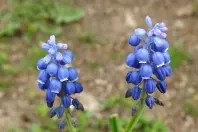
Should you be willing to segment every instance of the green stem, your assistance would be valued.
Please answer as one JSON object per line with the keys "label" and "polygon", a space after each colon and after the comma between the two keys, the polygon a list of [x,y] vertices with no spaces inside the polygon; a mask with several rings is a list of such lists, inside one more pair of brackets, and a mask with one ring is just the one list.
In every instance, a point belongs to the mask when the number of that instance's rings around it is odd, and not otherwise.
{"label": "green stem", "polygon": [[69,109],[67,109],[65,110],[66,120],[67,126],[70,132],[76,132],[76,130],[73,125],[72,122],[70,113]]}
{"label": "green stem", "polygon": [[117,114],[114,114],[110,116],[109,120],[109,124],[111,131],[112,132],[120,132],[120,122]]}
{"label": "green stem", "polygon": [[126,132],[132,132],[132,131],[136,125],[140,118],[143,113],[145,104],[144,101],[146,96],[146,92],[144,90],[141,98],[141,100],[140,105],[138,109],[137,113],[135,113],[135,115],[131,117],[129,123],[126,128],[125,131]]}

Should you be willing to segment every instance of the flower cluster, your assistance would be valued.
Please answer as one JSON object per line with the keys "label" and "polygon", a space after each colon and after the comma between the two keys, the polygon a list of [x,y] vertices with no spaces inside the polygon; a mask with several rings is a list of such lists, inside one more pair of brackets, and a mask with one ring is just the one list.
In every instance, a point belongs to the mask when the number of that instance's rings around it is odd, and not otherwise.
{"label": "flower cluster", "polygon": [[[155,92],[156,88],[162,93],[165,93],[167,90],[167,85],[165,81],[166,77],[171,76],[172,72],[172,70],[169,64],[170,62],[170,55],[168,52],[169,44],[167,40],[166,39],[167,34],[164,32],[168,30],[168,29],[164,23],[158,23],[153,26],[152,23],[150,16],[146,16],[145,21],[149,29],[148,32],[144,29],[140,28],[135,29],[134,33],[129,38],[129,44],[134,47],[134,51],[127,56],[126,59],[126,63],[127,67],[134,68],[137,70],[130,71],[127,73],[126,78],[127,83],[131,83],[135,85],[134,87],[128,89],[125,96],[127,97],[131,97],[135,100],[136,100],[140,99],[142,94],[146,92],[145,103],[150,109],[152,109],[155,104],[162,105],[164,104],[159,100],[151,95],[151,94]],[[140,88],[141,84],[143,84],[143,88]],[[134,109],[131,111],[135,111]]]}
{"label": "flower cluster", "polygon": [[[42,44],[42,49],[43,49],[49,52],[48,53],[45,57],[40,59],[37,63],[37,69],[39,70],[38,79],[37,78],[38,83],[38,87],[42,90],[46,90],[46,94],[45,98],[46,100],[47,106],[51,108],[50,112],[49,113],[50,117],[54,117],[55,115],[59,118],[62,118],[66,109],[70,107],[70,105],[72,105],[78,110],[84,110],[83,106],[79,101],[77,98],[73,98],[72,95],[77,93],[81,93],[83,91],[83,87],[81,83],[77,82],[78,78],[78,73],[76,69],[72,67],[71,68],[71,63],[74,58],[73,53],[70,51],[66,51],[67,47],[67,44],[60,43],[56,43],[54,34],[53,34],[47,42]],[[54,102],[56,96],[60,98],[60,105],[53,107]],[[64,118],[62,121],[58,123],[58,125],[60,129],[64,129],[65,125],[64,122]]]}

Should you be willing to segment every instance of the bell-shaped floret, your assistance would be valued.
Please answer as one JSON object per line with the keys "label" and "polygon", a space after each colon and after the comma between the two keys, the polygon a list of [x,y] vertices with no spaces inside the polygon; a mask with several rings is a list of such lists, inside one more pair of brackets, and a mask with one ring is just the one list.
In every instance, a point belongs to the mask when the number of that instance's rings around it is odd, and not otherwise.
{"label": "bell-shaped floret", "polygon": [[64,113],[64,107],[60,106],[56,108],[56,114],[58,118],[59,118],[63,117]]}
{"label": "bell-shaped floret", "polygon": [[152,61],[155,66],[156,64],[156,67],[160,67],[164,65],[164,58],[163,54],[159,52],[156,52],[152,54]]}
{"label": "bell-shaped floret", "polygon": [[141,89],[140,88],[135,86],[135,87],[132,88],[131,95],[134,100],[138,100],[140,97],[141,93]]}
{"label": "bell-shaped floret", "polygon": [[140,44],[141,40],[142,39],[139,39],[137,35],[132,35],[130,36],[128,41],[131,46],[136,46]]}
{"label": "bell-shaped floret", "polygon": [[56,79],[52,79],[50,82],[50,87],[49,85],[51,92],[55,93],[59,93],[61,90],[61,86],[62,88],[61,83],[60,81]]}
{"label": "bell-shaped floret", "polygon": [[167,85],[165,81],[160,81],[158,82],[157,82],[156,86],[158,90],[162,93],[166,93],[167,89]]}
{"label": "bell-shaped floret", "polygon": [[143,48],[142,48],[138,50],[137,51],[135,54],[136,57],[140,64],[141,63],[145,63],[149,61],[149,53],[147,49]]}
{"label": "bell-shaped floret", "polygon": [[83,90],[83,85],[82,87],[81,83],[77,82],[74,82],[75,88],[75,93],[81,93]]}
{"label": "bell-shaped floret", "polygon": [[143,80],[144,79],[150,79],[151,75],[152,77],[152,71],[153,73],[151,65],[147,64],[143,64],[140,68],[140,74]]}
{"label": "bell-shaped floret", "polygon": [[64,131],[64,130],[66,126],[64,121],[60,121],[62,122],[58,122],[58,127],[60,131],[60,132]]}
{"label": "bell-shaped floret", "polygon": [[139,68],[140,66],[139,62],[138,61],[133,53],[131,53],[126,57],[126,61],[124,62],[126,62],[126,66],[129,67]]}
{"label": "bell-shaped floret", "polygon": [[50,84],[50,80],[49,80],[44,84],[43,84],[39,82],[38,83],[38,87],[42,90],[48,89]]}
{"label": "bell-shaped floret", "polygon": [[169,45],[168,41],[167,41],[164,39],[162,39],[158,37],[154,37],[153,39],[154,45],[154,49],[153,50],[161,52],[166,52],[168,49]]}
{"label": "bell-shaped floret", "polygon": [[170,54],[168,52],[164,52],[163,54],[164,58],[164,62],[165,64],[169,64],[170,62]]}
{"label": "bell-shaped floret", "polygon": [[40,70],[45,70],[48,64],[49,63],[44,63],[46,62],[42,59],[44,58],[40,59],[37,63],[37,69]]}
{"label": "bell-shaped floret", "polygon": [[84,111],[84,107],[83,106],[79,101],[77,98],[74,98],[72,101],[72,105],[78,110]]}
{"label": "bell-shaped floret", "polygon": [[154,104],[155,104],[155,100],[154,97],[150,96],[147,96],[145,100],[146,105],[151,109],[152,109]]}
{"label": "bell-shaped floret", "polygon": [[51,92],[51,90],[49,89],[47,89],[45,98],[47,103],[48,108],[49,107],[52,107],[55,99],[56,93]]}
{"label": "bell-shaped floret", "polygon": [[46,70],[41,70],[38,75],[38,79],[37,80],[40,84],[44,84],[48,81],[50,76],[47,74]]}
{"label": "bell-shaped floret", "polygon": [[66,108],[69,108],[71,104],[71,97],[67,95],[66,95],[61,98],[63,106]]}
{"label": "bell-shaped floret", "polygon": [[63,85],[63,90],[65,94],[70,95],[75,93],[75,86],[73,82],[65,82]]}
{"label": "bell-shaped floret", "polygon": [[128,88],[125,94],[125,98],[131,97],[132,95],[132,88]]}
{"label": "bell-shaped floret", "polygon": [[60,67],[58,70],[58,79],[62,82],[66,81],[67,79],[68,81],[69,76],[69,72],[67,68],[65,67]]}
{"label": "bell-shaped floret", "polygon": [[172,75],[172,67],[171,69],[170,65],[164,65],[163,67],[167,77]]}
{"label": "bell-shaped floret", "polygon": [[159,80],[164,81],[166,77],[166,72],[164,68],[164,66],[160,67],[156,68],[155,67],[154,72],[156,76]]}
{"label": "bell-shaped floret", "polygon": [[69,79],[68,77],[69,81],[74,81],[78,80],[78,73],[76,69],[71,67],[69,69],[68,67],[69,75]]}
{"label": "bell-shaped floret", "polygon": [[46,71],[49,75],[54,76],[57,74],[58,68],[57,64],[53,63],[50,63],[47,67]]}
{"label": "bell-shaped floret", "polygon": [[128,72],[125,78],[128,84],[129,83],[133,83],[135,85],[139,84],[142,80],[141,75],[140,77],[140,72],[138,71],[131,71],[129,72]]}
{"label": "bell-shaped floret", "polygon": [[151,94],[155,91],[156,85],[155,81],[152,79],[148,79],[144,81],[144,87],[145,91],[149,94]]}

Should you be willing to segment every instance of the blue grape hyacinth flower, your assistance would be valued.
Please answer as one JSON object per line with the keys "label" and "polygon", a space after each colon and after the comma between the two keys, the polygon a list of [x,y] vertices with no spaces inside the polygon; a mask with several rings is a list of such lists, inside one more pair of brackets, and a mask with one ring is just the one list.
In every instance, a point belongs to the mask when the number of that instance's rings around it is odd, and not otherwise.
{"label": "blue grape hyacinth flower", "polygon": [[[38,86],[42,91],[46,90],[46,95],[45,97],[47,106],[51,108],[49,115],[51,117],[57,116],[59,118],[64,118],[64,112],[65,110],[70,108],[71,104],[72,105],[78,110],[84,110],[83,106],[77,98],[74,98],[74,94],[77,94],[82,92],[83,91],[83,87],[80,82],[77,81],[79,76],[78,73],[77,69],[76,69],[71,66],[72,60],[73,62],[74,57],[73,53],[71,51],[67,51],[67,44],[59,43],[58,44],[55,40],[55,35],[51,35],[49,40],[45,43],[42,44],[42,49],[46,50],[48,52],[46,56],[38,60],[37,65],[37,69],[39,70],[38,79],[37,77]],[[65,123],[64,125],[63,119],[58,125],[59,129],[61,130],[65,128]],[[59,105],[54,107],[54,102],[56,98],[60,98],[60,103]]]}
{"label": "blue grape hyacinth flower", "polygon": [[[133,87],[128,89],[125,95],[126,98],[131,97],[135,100],[141,100],[142,98],[145,100],[145,103],[151,110],[155,104],[163,106],[163,103],[152,95],[156,90],[157,88],[159,92],[160,92],[164,94],[167,90],[167,85],[165,81],[166,77],[167,77],[171,76],[172,72],[172,70],[169,64],[170,64],[170,55],[168,52],[169,44],[167,40],[166,39],[167,34],[165,33],[168,29],[164,22],[158,23],[153,26],[152,19],[148,16],[146,16],[145,20],[146,24],[148,27],[148,32],[144,29],[140,28],[135,29],[134,33],[130,36],[128,41],[129,45],[134,47],[134,51],[130,53],[129,54],[126,58],[126,66],[130,68],[133,68],[133,70],[128,72],[126,76],[126,79],[127,83],[131,83],[134,85]],[[132,109],[134,115],[134,112],[137,107],[138,103]],[[144,92],[146,95],[144,98],[142,97]],[[142,88],[140,87],[143,86]]]}

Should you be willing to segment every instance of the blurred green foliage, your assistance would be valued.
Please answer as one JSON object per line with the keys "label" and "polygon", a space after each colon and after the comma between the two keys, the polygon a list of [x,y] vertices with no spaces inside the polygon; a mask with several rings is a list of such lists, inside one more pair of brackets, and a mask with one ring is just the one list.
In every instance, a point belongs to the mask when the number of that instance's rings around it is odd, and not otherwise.
{"label": "blurred green foliage", "polygon": [[27,55],[23,61],[24,68],[25,67],[30,69],[30,70],[34,69],[36,70],[37,61],[42,58],[47,54],[46,51],[42,50],[39,46],[35,46],[33,47],[28,49],[27,51]]}
{"label": "blurred green foliage", "polygon": [[2,50],[0,53],[0,69],[1,75],[5,75],[15,73],[15,71],[14,67],[10,64],[7,51]]}
{"label": "blurred green foliage", "polygon": [[144,116],[142,116],[137,124],[137,125],[134,130],[136,132],[168,132],[168,129],[162,121],[158,119],[153,119],[151,120]]}
{"label": "blurred green foliage", "polygon": [[193,10],[196,16],[198,17],[198,1],[196,0],[192,2],[192,4]]}
{"label": "blurred green foliage", "polygon": [[[99,118],[94,116],[95,114],[91,112],[86,111],[84,112],[76,113],[75,115],[77,119],[76,121],[77,125],[77,131],[80,132],[84,132],[88,131],[93,132],[110,131],[111,126],[109,126],[107,116],[104,116]],[[57,127],[56,122],[57,118],[49,118],[48,114],[49,110],[45,104],[41,103],[36,105],[35,110],[36,114],[37,114],[41,121],[40,124],[30,124],[28,128],[24,129],[13,128],[8,130],[7,132],[27,132],[25,131],[32,132],[52,132],[57,131]],[[136,132],[166,132],[169,130],[168,129],[161,120],[157,119],[148,119],[144,114],[140,119],[137,125],[134,130]],[[115,109],[117,109],[117,107],[113,107],[112,105],[123,107],[124,98],[123,101],[122,98],[118,96],[115,97],[112,97],[105,100],[105,104],[103,103],[102,102],[101,112],[104,111],[111,111]],[[119,120],[119,125],[124,128],[127,124],[128,122],[128,118],[123,119],[121,118],[117,118],[118,122]],[[131,107],[129,105],[129,100],[124,99],[127,100],[124,104],[127,104],[127,107]],[[108,103],[110,107],[107,107]],[[121,99],[122,101],[117,101]]]}
{"label": "blurred green foliage", "polygon": [[196,102],[191,100],[191,102],[189,99],[187,102],[186,100],[183,106],[184,113],[187,115],[189,115],[193,117],[198,117],[198,107]]}
{"label": "blurred green foliage", "polygon": [[10,74],[11,76],[17,72],[17,68],[15,66],[11,65],[9,61],[8,54],[7,50],[3,49],[0,49],[1,50],[0,55],[0,74],[1,72],[0,77],[1,77],[0,82],[0,90],[6,90],[12,85],[12,81],[10,81],[11,79]]}
{"label": "blurred green foliage", "polygon": [[83,43],[89,44],[93,43],[95,41],[94,36],[91,32],[82,32],[84,33],[80,33],[78,37],[78,40],[81,42],[85,42]]}
{"label": "blurred green foliage", "polygon": [[180,66],[183,62],[188,61],[191,57],[188,51],[186,51],[183,47],[182,42],[179,41],[177,42],[173,45],[172,44],[172,48],[171,46],[169,50],[171,57],[171,62],[170,64],[173,69],[174,69]]}
{"label": "blurred green foliage", "polygon": [[57,1],[59,2],[52,0],[9,0],[8,5],[0,10],[0,36],[12,36],[18,34],[24,33],[25,35],[30,36],[38,32],[49,34],[53,33],[54,35],[58,35],[62,32],[61,25],[62,24],[68,24],[76,21],[80,19],[84,16],[84,12],[82,9],[78,8],[73,8],[68,2],[64,1]]}
{"label": "blurred green foliage", "polygon": [[[86,131],[95,132],[102,132],[100,131],[106,132],[110,132],[111,131],[111,127],[108,123],[108,116],[104,116],[97,118],[99,117],[93,116],[96,114],[92,112],[84,111],[86,112],[79,112],[75,113],[75,117],[77,118],[76,122],[77,124],[77,131],[80,132],[88,132]],[[51,119],[48,115],[49,109],[45,104],[44,102],[37,104],[35,108],[36,115],[40,118],[40,124],[34,124],[36,123],[31,124],[25,129],[14,128],[10,128],[6,131],[8,132],[52,132],[57,131],[57,127],[56,123],[57,117]],[[148,119],[144,114],[140,119],[137,125],[134,130],[136,132],[168,132],[168,129],[162,121],[158,119]],[[111,111],[117,109],[117,107],[113,107],[112,105],[123,107],[124,98],[122,99],[122,97],[116,96],[117,97],[113,97],[106,99],[103,104],[102,102],[101,109],[100,107],[101,112],[106,111]],[[118,122],[119,120],[119,125],[124,128],[127,124],[128,122],[128,118],[117,118]],[[129,100],[124,99],[127,101],[124,104],[127,104],[127,107],[131,107],[129,105]],[[111,106],[107,108],[108,103]],[[121,101],[117,101],[119,100],[123,100]]]}

